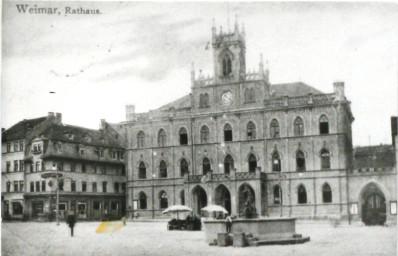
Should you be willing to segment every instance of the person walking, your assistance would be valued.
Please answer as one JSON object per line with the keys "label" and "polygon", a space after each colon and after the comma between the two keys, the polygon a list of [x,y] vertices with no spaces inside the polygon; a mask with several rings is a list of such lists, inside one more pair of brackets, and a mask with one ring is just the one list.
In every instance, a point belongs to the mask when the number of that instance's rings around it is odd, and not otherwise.
{"label": "person walking", "polygon": [[229,214],[227,214],[227,216],[225,220],[226,224],[226,232],[229,234],[231,231],[232,224],[232,220]]}
{"label": "person walking", "polygon": [[75,216],[74,214],[71,214],[67,216],[67,223],[69,226],[71,230],[71,235],[73,238],[73,232],[74,226],[76,221]]}

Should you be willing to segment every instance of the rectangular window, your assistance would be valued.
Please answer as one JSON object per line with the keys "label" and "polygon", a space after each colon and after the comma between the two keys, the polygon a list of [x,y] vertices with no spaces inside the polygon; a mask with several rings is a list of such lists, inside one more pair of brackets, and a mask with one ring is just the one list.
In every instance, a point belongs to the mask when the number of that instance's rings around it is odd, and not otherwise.
{"label": "rectangular window", "polygon": [[7,153],[11,152],[11,144],[9,143],[7,143]]}
{"label": "rectangular window", "polygon": [[19,162],[19,171],[22,172],[24,171],[24,162],[25,161],[21,160]]}
{"label": "rectangular window", "polygon": [[115,181],[114,186],[115,193],[119,193],[119,184],[120,183],[116,182]]}
{"label": "rectangular window", "polygon": [[10,172],[11,165],[10,161],[7,161],[6,164],[6,172]]}
{"label": "rectangular window", "polygon": [[104,167],[106,166],[102,167],[102,174],[106,174],[106,167]]}
{"label": "rectangular window", "polygon": [[122,166],[121,173],[122,176],[125,176],[126,175],[125,166]]}
{"label": "rectangular window", "polygon": [[84,163],[82,163],[82,172],[85,173],[86,171],[86,164]]}
{"label": "rectangular window", "polygon": [[112,158],[115,159],[117,158],[117,155],[115,151],[112,151]]}
{"label": "rectangular window", "polygon": [[71,163],[71,172],[75,172],[76,167],[75,163]]}
{"label": "rectangular window", "polygon": [[107,191],[107,182],[105,181],[103,182],[102,183],[102,189],[105,194]]}
{"label": "rectangular window", "polygon": [[14,142],[14,152],[18,152],[19,150],[19,143],[18,142]]}
{"label": "rectangular window", "polygon": [[18,185],[19,185],[18,181],[14,181],[14,192],[18,192]]}
{"label": "rectangular window", "polygon": [[24,149],[24,145],[23,141],[20,141],[20,148],[19,146],[20,151],[23,151]]}
{"label": "rectangular window", "polygon": [[18,172],[19,168],[18,167],[18,160],[15,160],[14,163],[14,172]]}
{"label": "rectangular window", "polygon": [[46,191],[46,181],[42,181],[41,186],[41,191],[44,192]]}
{"label": "rectangular window", "polygon": [[36,181],[36,192],[40,192],[40,181]]}
{"label": "rectangular window", "polygon": [[82,192],[86,192],[87,190],[87,182],[83,181],[82,184]]}
{"label": "rectangular window", "polygon": [[123,160],[124,158],[124,153],[122,151],[120,154],[120,159]]}
{"label": "rectangular window", "polygon": [[98,183],[94,182],[92,184],[92,192],[97,192],[97,184]]}
{"label": "rectangular window", "polygon": [[71,181],[71,191],[74,192],[76,191],[76,181]]}
{"label": "rectangular window", "polygon": [[97,171],[97,166],[95,165],[93,165],[93,173],[96,173]]}
{"label": "rectangular window", "polygon": [[23,192],[24,190],[24,181],[19,181],[19,185],[20,187],[19,191]]}
{"label": "rectangular window", "polygon": [[40,162],[36,162],[36,166],[35,171],[38,172],[40,171]]}
{"label": "rectangular window", "polygon": [[98,153],[99,153],[99,157],[103,157],[103,150],[99,150]]}
{"label": "rectangular window", "polygon": [[121,185],[121,192],[123,192],[123,194],[126,190],[126,183],[122,182]]}
{"label": "rectangular window", "polygon": [[11,191],[11,183],[9,180],[6,185],[6,191],[9,192]]}
{"label": "rectangular window", "polygon": [[59,171],[63,171],[64,165],[64,163],[63,162],[59,162],[57,165],[57,168]]}
{"label": "rectangular window", "polygon": [[34,182],[30,182],[30,192],[34,192]]}

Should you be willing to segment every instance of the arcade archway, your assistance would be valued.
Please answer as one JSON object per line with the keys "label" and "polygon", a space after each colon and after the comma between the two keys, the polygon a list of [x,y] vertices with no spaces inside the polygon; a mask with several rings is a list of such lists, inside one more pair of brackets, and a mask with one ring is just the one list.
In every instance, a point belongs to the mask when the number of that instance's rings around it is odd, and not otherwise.
{"label": "arcade archway", "polygon": [[227,187],[223,185],[219,185],[215,190],[215,194],[214,201],[216,205],[219,205],[223,207],[231,214],[231,195]]}
{"label": "arcade archway", "polygon": [[254,190],[249,184],[245,183],[246,184],[242,184],[239,188],[239,209],[239,216],[243,216],[248,212],[253,213],[253,218],[256,213],[257,209],[255,209],[255,194]]}
{"label": "arcade archway", "polygon": [[205,207],[207,206],[207,194],[203,188],[199,186],[196,186],[192,191],[192,200],[193,206],[192,204],[193,213],[198,216],[200,216],[200,210]]}
{"label": "arcade archway", "polygon": [[384,193],[381,190],[375,183],[370,183],[364,187],[361,193],[362,221],[367,225],[383,225],[386,220],[386,201]]}

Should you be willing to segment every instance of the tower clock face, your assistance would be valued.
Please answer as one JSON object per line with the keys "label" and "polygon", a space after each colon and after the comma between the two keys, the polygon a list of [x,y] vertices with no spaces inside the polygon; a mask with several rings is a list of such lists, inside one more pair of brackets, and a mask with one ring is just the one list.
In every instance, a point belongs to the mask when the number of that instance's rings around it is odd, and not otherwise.
{"label": "tower clock face", "polygon": [[226,105],[230,105],[232,103],[234,98],[233,97],[233,96],[232,92],[228,91],[226,92],[224,92],[221,97],[221,100],[222,104]]}

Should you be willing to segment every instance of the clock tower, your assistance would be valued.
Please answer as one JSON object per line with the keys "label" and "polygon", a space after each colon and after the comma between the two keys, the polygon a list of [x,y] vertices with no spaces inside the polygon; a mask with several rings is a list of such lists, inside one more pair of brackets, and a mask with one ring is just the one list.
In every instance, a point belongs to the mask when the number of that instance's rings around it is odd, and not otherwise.
{"label": "clock tower", "polygon": [[238,82],[244,80],[246,70],[245,61],[245,53],[246,49],[245,42],[245,34],[243,26],[240,32],[239,29],[237,20],[235,21],[234,28],[233,32],[227,31],[224,32],[221,26],[218,32],[215,26],[213,19],[212,34],[213,62],[214,68],[214,79],[216,84],[219,83]]}

